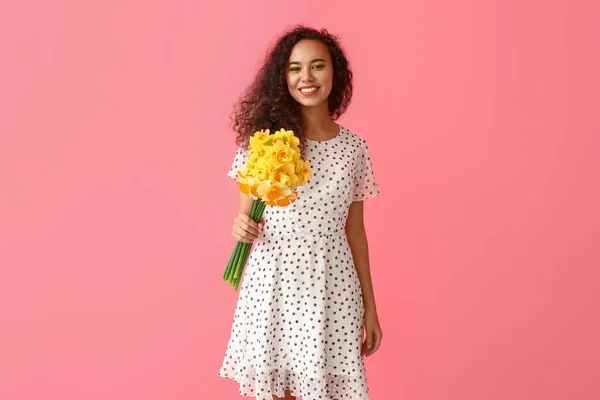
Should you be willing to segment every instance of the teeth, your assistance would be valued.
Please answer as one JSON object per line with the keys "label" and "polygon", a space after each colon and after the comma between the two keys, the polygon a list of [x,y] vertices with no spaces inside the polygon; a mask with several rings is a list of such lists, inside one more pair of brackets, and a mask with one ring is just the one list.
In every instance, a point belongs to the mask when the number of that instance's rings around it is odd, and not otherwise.
{"label": "teeth", "polygon": [[304,93],[310,93],[316,90],[318,88],[312,87],[314,88],[307,88],[306,89],[304,88],[300,90]]}

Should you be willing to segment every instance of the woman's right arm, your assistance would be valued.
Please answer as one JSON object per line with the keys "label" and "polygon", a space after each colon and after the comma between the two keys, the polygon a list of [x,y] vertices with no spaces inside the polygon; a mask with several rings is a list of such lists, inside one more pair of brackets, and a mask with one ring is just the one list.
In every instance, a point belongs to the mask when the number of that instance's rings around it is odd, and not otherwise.
{"label": "woman's right arm", "polygon": [[239,207],[238,214],[234,220],[232,231],[232,236],[238,241],[249,243],[252,243],[258,236],[264,225],[264,221],[262,219],[258,224],[249,216],[252,204],[254,200],[240,191],[239,194]]}

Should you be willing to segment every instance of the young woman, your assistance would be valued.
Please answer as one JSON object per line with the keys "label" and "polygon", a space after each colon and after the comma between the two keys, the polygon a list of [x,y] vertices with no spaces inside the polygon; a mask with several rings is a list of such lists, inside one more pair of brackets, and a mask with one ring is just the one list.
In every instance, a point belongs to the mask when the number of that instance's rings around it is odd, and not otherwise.
{"label": "young woman", "polygon": [[233,126],[237,134],[238,149],[228,175],[233,178],[246,161],[249,138],[255,131],[269,128],[273,132],[281,128],[292,130],[299,138],[303,158],[310,161],[313,175],[305,185],[299,188],[297,201],[286,207],[266,207],[261,222],[257,224],[248,215],[253,200],[240,193],[238,214],[234,221],[232,235],[236,240],[256,243],[244,272],[229,341],[219,375],[239,382],[239,393],[259,400],[292,399],[298,396],[305,400],[367,400],[369,392],[363,359],[378,350],[382,337],[369,269],[368,245],[363,220],[363,201],[379,194],[366,141],[335,121],[345,112],[352,95],[352,72],[336,37],[325,31],[298,26],[282,34],[272,48],[256,78],[234,110]]}

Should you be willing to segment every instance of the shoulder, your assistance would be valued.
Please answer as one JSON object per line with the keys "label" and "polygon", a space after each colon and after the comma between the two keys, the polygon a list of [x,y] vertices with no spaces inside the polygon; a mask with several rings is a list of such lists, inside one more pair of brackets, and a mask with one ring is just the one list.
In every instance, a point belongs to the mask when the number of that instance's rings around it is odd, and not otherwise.
{"label": "shoulder", "polygon": [[357,133],[340,124],[340,133],[344,138],[347,145],[352,148],[362,151],[367,148],[367,143],[365,138],[361,136]]}

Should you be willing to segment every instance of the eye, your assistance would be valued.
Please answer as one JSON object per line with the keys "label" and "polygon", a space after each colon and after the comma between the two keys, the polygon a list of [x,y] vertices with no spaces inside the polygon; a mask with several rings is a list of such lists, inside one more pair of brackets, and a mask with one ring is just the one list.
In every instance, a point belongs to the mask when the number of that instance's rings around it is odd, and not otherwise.
{"label": "eye", "polygon": [[326,66],[322,64],[318,64],[318,65],[313,66],[313,68],[318,69],[324,68]]}
{"label": "eye", "polygon": [[296,72],[294,71],[298,71],[301,69],[298,67],[290,67],[290,69],[288,70],[292,71]]}

